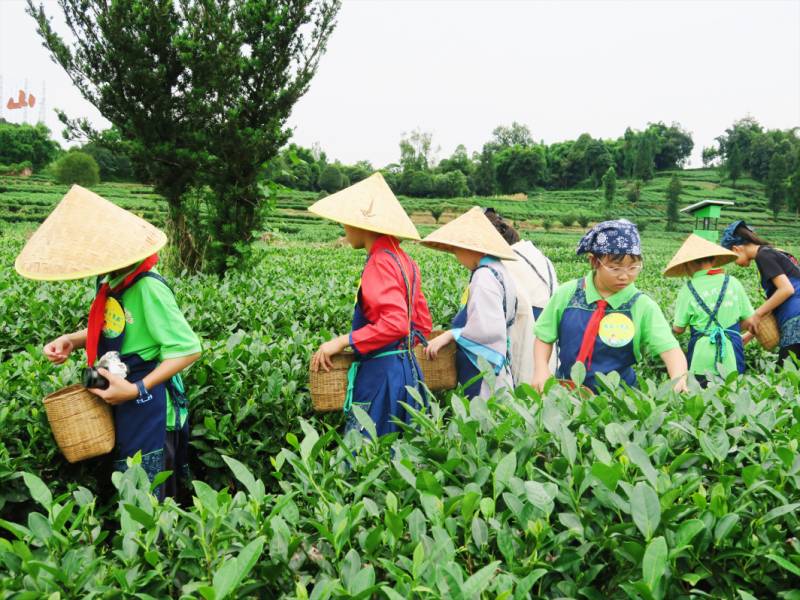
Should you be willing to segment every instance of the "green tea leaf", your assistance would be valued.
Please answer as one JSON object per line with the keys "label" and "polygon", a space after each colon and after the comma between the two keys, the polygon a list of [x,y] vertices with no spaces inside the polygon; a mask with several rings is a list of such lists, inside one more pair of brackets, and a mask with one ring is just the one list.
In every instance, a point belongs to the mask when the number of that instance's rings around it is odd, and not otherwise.
{"label": "green tea leaf", "polygon": [[639,468],[650,484],[653,488],[657,488],[657,479],[658,475],[652,464],[648,455],[641,447],[636,444],[625,444],[625,451],[631,462]]}
{"label": "green tea leaf", "polygon": [[470,577],[463,583],[462,590],[463,595],[468,598],[478,598],[484,591],[495,576],[495,572],[500,564],[500,561],[494,561],[479,570]]}
{"label": "green tea leaf", "polygon": [[597,462],[592,465],[591,471],[592,475],[604,484],[609,490],[614,491],[616,488],[619,481],[622,477],[622,467],[618,462],[612,465],[608,465],[598,462]]}
{"label": "green tea leaf", "polygon": [[796,576],[800,577],[800,566],[793,563],[782,557],[773,554],[769,554],[765,556],[780,566],[785,570],[795,575]]}
{"label": "green tea leaf", "polygon": [[495,500],[499,495],[507,487],[510,480],[516,470],[517,461],[515,452],[511,451],[502,458],[497,465],[494,472],[493,487]]}
{"label": "green tea leaf", "polygon": [[709,435],[702,431],[699,436],[699,443],[705,455],[709,458],[716,462],[723,462],[726,458],[730,449],[730,442],[727,434],[723,428],[714,428]]}
{"label": "green tea leaf", "polygon": [[705,529],[705,524],[700,519],[689,519],[681,524],[676,532],[675,541],[675,549],[679,549],[690,545],[695,536]]}
{"label": "green tea leaf", "polygon": [[46,484],[38,477],[32,473],[24,472],[22,476],[25,483],[28,488],[32,498],[45,508],[49,510],[52,505],[52,495]]}
{"label": "green tea leaf", "polygon": [[134,521],[138,522],[146,528],[149,529],[155,528],[156,523],[152,516],[150,515],[142,509],[132,504],[124,504],[124,508]]}
{"label": "green tea leaf", "polygon": [[648,544],[643,558],[642,567],[643,579],[651,591],[654,591],[659,582],[664,575],[667,566],[668,550],[667,543],[663,536],[656,537]]}
{"label": "green tea leaf", "polygon": [[235,459],[228,456],[222,455],[223,460],[231,470],[238,481],[246,488],[248,492],[258,503],[264,499],[265,492],[264,483],[256,479],[244,464]]}
{"label": "green tea leaf", "polygon": [[633,521],[646,540],[650,540],[658,527],[661,517],[660,504],[656,492],[648,485],[642,482],[638,482],[632,491],[630,497],[631,510]]}
{"label": "green tea leaf", "polygon": [[250,572],[260,556],[266,539],[263,536],[259,536],[242,549],[236,558],[229,558],[224,561],[221,567],[213,575],[212,583],[216,600],[221,600],[233,592]]}

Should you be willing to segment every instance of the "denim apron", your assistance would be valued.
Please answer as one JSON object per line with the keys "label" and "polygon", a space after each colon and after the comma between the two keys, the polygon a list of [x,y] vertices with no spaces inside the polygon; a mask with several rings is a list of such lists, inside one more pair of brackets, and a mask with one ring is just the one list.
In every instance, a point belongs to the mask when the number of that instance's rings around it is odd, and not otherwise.
{"label": "denim apron", "polygon": [[[348,373],[348,389],[344,409],[347,416],[345,432],[354,429],[365,433],[350,408],[354,403],[364,409],[374,421],[378,437],[401,430],[393,419],[410,424],[411,418],[401,403],[405,403],[414,408],[420,408],[405,386],[417,389],[424,396],[420,384],[423,380],[421,371],[412,350],[415,339],[425,340],[412,320],[413,303],[416,296],[416,272],[413,268],[413,281],[409,282],[398,256],[389,250],[383,250],[395,260],[403,277],[408,301],[409,335],[374,351],[357,357]],[[372,323],[366,317],[363,307],[362,289],[359,285],[352,321],[352,332]]]}
{"label": "denim apron", "polygon": [[[188,484],[188,417],[180,424],[181,408],[186,409],[187,401],[180,376],[178,374],[165,384],[160,384],[149,389],[151,399],[142,402],[139,398],[113,406],[116,440],[116,458],[113,469],[120,471],[127,470],[126,459],[141,451],[142,458],[141,465],[152,482],[158,473],[167,470],[173,471],[173,476],[157,489],[156,493],[161,500],[165,495],[176,497],[183,484]],[[159,274],[147,271],[138,275],[127,288],[108,295],[105,311],[105,325],[98,341],[98,357],[109,351],[119,352],[121,360],[128,366],[127,380],[134,383],[144,378],[158,366],[159,362],[155,360],[145,361],[137,354],[121,354],[125,333],[125,315],[122,297],[125,291],[134,285],[143,277],[152,277],[169,286]],[[177,425],[173,431],[167,431],[167,401],[172,401]]]}
{"label": "denim apron", "polygon": [[[638,291],[631,299],[615,309],[608,307],[600,324],[600,332],[596,338],[590,366],[587,370],[584,385],[596,392],[595,373],[603,373],[618,372],[622,380],[632,387],[637,386],[637,379],[633,367],[636,361],[633,341],[635,333],[632,317],[632,307],[642,293]],[[564,311],[559,324],[559,365],[556,376],[561,379],[570,379],[572,367],[577,359],[586,329],[596,308],[587,302],[585,291],[585,278],[581,278],[573,295]],[[604,322],[610,324],[615,322],[624,326],[629,334],[619,339],[613,338],[603,339]]]}
{"label": "denim apron", "polygon": [[[456,348],[456,358],[457,380],[460,385],[464,385],[474,379],[464,390],[465,394],[469,397],[479,396],[482,385],[482,378],[479,370],[472,361],[466,349],[457,343]],[[503,312],[506,317],[506,335],[507,339],[506,356],[504,361],[500,368],[510,370],[511,357],[509,328],[513,326],[516,316],[516,308],[509,319],[507,309],[506,290],[502,275],[489,264],[479,266],[471,272],[470,283],[478,269],[488,268],[500,284],[503,292]],[[467,308],[468,302],[458,311],[451,324],[452,329],[465,327],[468,317]]]}

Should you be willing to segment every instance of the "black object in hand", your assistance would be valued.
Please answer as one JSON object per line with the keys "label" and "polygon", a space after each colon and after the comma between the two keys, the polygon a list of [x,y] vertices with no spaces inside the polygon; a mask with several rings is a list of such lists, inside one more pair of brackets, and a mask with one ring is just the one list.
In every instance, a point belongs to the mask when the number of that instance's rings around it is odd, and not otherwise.
{"label": "black object in hand", "polygon": [[85,388],[107,389],[110,384],[108,379],[99,373],[97,369],[92,367],[83,369],[83,384]]}

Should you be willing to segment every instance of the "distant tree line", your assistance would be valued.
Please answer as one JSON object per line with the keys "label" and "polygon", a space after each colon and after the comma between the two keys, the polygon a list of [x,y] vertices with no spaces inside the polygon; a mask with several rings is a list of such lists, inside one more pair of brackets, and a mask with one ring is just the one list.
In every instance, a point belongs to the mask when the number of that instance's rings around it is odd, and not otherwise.
{"label": "distant tree line", "polygon": [[721,135],[716,138],[716,145],[702,149],[703,164],[707,166],[716,164],[723,176],[731,180],[735,188],[737,182],[747,176],[765,185],[769,208],[776,217],[784,207],[800,215],[800,140],[798,127],[785,130],[765,130],[756,119],[749,116],[737,121]]}
{"label": "distant tree line", "polygon": [[[498,126],[479,152],[469,153],[462,144],[457,147],[452,155],[437,162],[432,134],[417,130],[403,136],[400,142],[400,160],[381,169],[391,186],[399,193],[416,197],[446,197],[524,193],[540,188],[549,189],[598,188],[605,181],[613,188],[616,184],[616,177],[646,181],[652,178],[656,171],[680,168],[686,163],[694,145],[691,135],[678,124],[650,123],[644,131],[627,129],[622,137],[615,140],[596,139],[589,134],[582,134],[578,139],[550,144],[535,141],[528,126],[514,122],[509,126]],[[288,186],[306,190],[335,191],[365,177],[373,168],[366,160],[352,165],[329,161],[323,152],[291,145],[269,165],[269,169],[275,180]],[[607,174],[610,168],[615,174],[614,183]]]}

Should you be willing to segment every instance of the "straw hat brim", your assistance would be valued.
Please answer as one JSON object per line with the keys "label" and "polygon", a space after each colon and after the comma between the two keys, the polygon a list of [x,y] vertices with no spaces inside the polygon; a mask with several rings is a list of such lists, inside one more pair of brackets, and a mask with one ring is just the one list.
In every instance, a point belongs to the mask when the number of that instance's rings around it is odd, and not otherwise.
{"label": "straw hat brim", "polygon": [[470,210],[431,233],[421,243],[430,248],[443,251],[452,252],[458,248],[472,251],[507,260],[517,260],[517,255],[484,214],[480,207],[474,207]]}
{"label": "straw hat brim", "polygon": [[29,279],[44,281],[60,281],[86,278],[111,272],[136,264],[162,249],[167,244],[167,236],[160,230],[143,219],[108,201],[96,194],[75,184],[52,212],[33,234],[15,260],[15,269],[20,275]]}
{"label": "straw hat brim", "polygon": [[381,174],[377,172],[369,177],[333,194],[319,200],[308,208],[309,212],[326,219],[346,225],[403,239],[421,240],[421,238],[415,226]]}
{"label": "straw hat brim", "polygon": [[679,277],[692,275],[687,272],[686,265],[692,261],[707,258],[714,258],[713,267],[717,268],[735,261],[737,257],[735,253],[726,249],[695,234],[690,234],[663,271],[663,275],[669,277]]}

